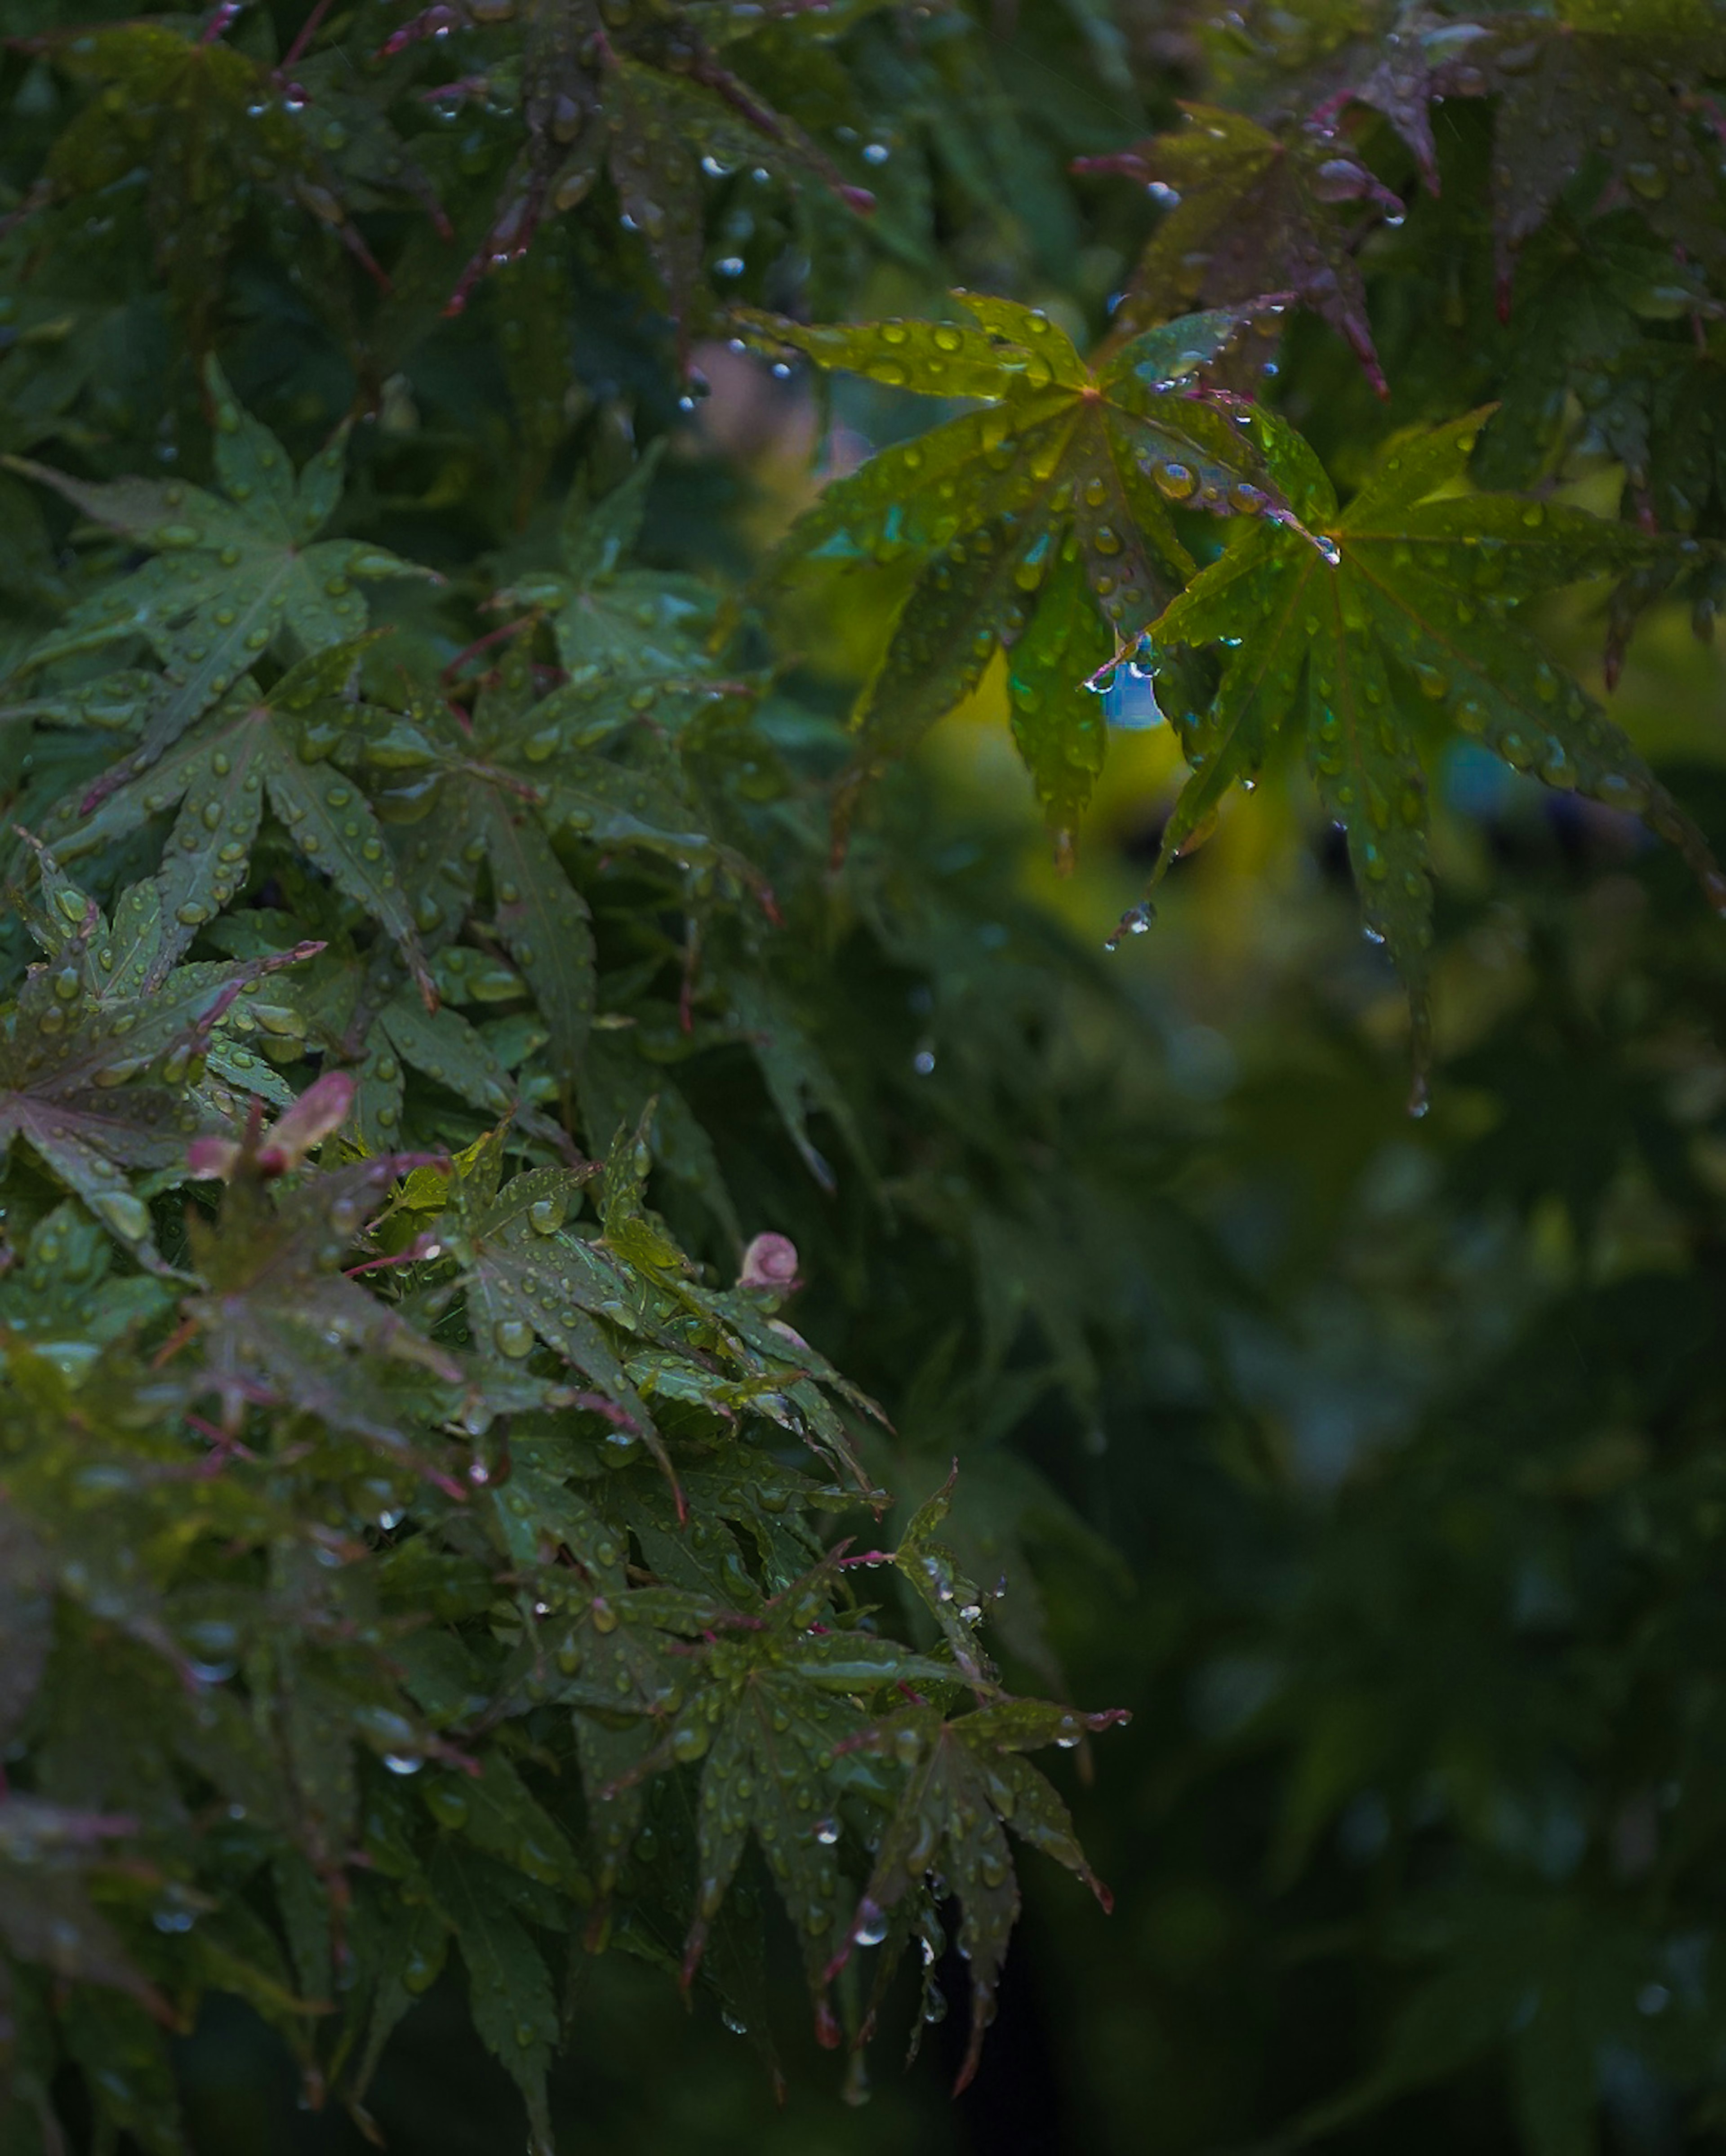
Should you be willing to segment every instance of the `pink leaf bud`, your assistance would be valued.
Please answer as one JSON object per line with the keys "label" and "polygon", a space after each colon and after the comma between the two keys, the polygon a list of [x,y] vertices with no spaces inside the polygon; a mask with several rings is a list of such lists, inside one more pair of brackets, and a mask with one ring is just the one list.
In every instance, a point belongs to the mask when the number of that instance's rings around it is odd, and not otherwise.
{"label": "pink leaf bud", "polygon": [[738,1286],[768,1289],[787,1294],[800,1284],[797,1278],[799,1259],[796,1245],[786,1236],[770,1231],[757,1235],[747,1246],[738,1281]]}

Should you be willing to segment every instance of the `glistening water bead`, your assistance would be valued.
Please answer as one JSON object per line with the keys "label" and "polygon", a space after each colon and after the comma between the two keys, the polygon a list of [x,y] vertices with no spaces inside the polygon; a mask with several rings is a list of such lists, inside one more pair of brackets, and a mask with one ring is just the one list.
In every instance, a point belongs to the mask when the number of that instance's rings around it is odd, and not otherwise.
{"label": "glistening water bead", "polygon": [[1155,906],[1148,900],[1143,900],[1123,913],[1115,931],[1105,940],[1104,949],[1110,952],[1115,952],[1123,939],[1147,934],[1156,917]]}

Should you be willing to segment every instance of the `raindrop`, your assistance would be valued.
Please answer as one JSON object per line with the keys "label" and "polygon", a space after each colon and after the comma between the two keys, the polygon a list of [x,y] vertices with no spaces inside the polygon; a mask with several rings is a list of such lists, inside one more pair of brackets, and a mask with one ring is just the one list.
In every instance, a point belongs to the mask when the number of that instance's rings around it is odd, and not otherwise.
{"label": "raindrop", "polygon": [[860,1902],[852,1928],[852,1937],[855,1943],[866,1948],[880,1945],[887,1935],[888,1925],[886,1915],[879,1904],[866,1896]]}
{"label": "raindrop", "polygon": [[815,1822],[813,1830],[816,1840],[824,1845],[832,1845],[839,1840],[840,1830],[837,1822],[830,1817],[823,1817]]}
{"label": "raindrop", "polygon": [[465,1823],[470,1814],[467,1796],[451,1782],[446,1781],[427,1789],[424,1794],[427,1806],[439,1824],[451,1830],[460,1829]]}
{"label": "raindrop", "polygon": [[1112,952],[1117,950],[1124,937],[1141,936],[1148,932],[1156,916],[1154,907],[1148,900],[1143,900],[1123,913],[1115,932],[1105,941],[1104,949]]}
{"label": "raindrop", "polygon": [[392,1774],[400,1776],[408,1776],[419,1772],[424,1763],[421,1757],[411,1754],[388,1753],[383,1755],[383,1764]]}
{"label": "raindrop", "polygon": [[1316,170],[1310,182],[1312,193],[1321,203],[1337,203],[1357,200],[1370,191],[1374,184],[1370,173],[1351,158],[1339,157],[1325,161]]}
{"label": "raindrop", "polygon": [[137,1197],[125,1190],[99,1193],[89,1201],[92,1209],[121,1240],[140,1241],[148,1234],[151,1224],[147,1209]]}

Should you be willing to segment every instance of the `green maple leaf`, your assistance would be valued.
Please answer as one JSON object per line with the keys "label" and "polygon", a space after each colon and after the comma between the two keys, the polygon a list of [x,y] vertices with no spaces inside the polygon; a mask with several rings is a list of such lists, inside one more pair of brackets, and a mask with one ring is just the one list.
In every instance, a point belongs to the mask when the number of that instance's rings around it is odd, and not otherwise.
{"label": "green maple leaf", "polygon": [[1713,429],[1697,424],[1698,414],[1683,408],[1690,380],[1715,372],[1690,346],[1651,332],[1650,325],[1719,316],[1698,265],[1674,260],[1672,249],[1631,223],[1580,230],[1555,218],[1522,259],[1504,400],[1482,439],[1476,473],[1484,485],[1525,485],[1557,466],[1581,421],[1581,451],[1600,450],[1622,465],[1633,498],[1670,528],[1690,529],[1711,488],[1704,477],[1693,502],[1670,480],[1675,466],[1713,460]]}
{"label": "green maple leaf", "polygon": [[1430,189],[1439,185],[1431,105],[1455,96],[1497,98],[1491,158],[1493,239],[1501,310],[1508,313],[1518,253],[1572,185],[1589,178],[1588,208],[1634,207],[1662,239],[1716,270],[1726,256],[1702,83],[1726,61],[1717,13],[1703,0],[1642,0],[1633,15],[1614,0],[1574,0],[1552,13],[1507,10],[1475,23],[1454,23],[1410,8],[1393,44],[1380,33],[1361,41],[1326,112],[1354,98],[1381,110],[1413,151]]}
{"label": "green maple leaf", "polygon": [[382,827],[358,789],[325,760],[332,729],[352,721],[362,639],[319,651],[290,668],[266,693],[247,675],[162,758],[132,763],[95,798],[64,805],[48,829],[57,855],[72,860],[105,847],[171,809],[177,810],[155,882],[167,956],[174,957],[244,887],[266,800],[305,859],[385,928],[412,971],[429,1009],[437,1000],[416,920]]}
{"label": "green maple leaf", "polygon": [[695,577],[645,570],[625,562],[639,536],[650,487],[664,453],[664,437],[640,459],[625,480],[596,503],[579,482],[568,497],[559,532],[560,569],[518,579],[496,599],[537,607],[548,615],[568,685],[555,703],[585,705],[581,732],[590,739],[600,738],[608,716],[620,725],[655,707],[665,695],[711,697],[720,692],[705,645],[717,608],[712,592]]}
{"label": "green maple leaf", "polygon": [[818,2034],[826,2044],[839,2039],[824,1996],[833,1954],[843,1934],[845,1893],[835,1849],[841,1837],[835,1807],[850,1774],[845,1753],[866,1725],[859,1703],[903,1683],[942,1684],[952,1681],[946,1666],[880,1636],[830,1626],[836,1554],[763,1605],[752,1628],[715,1637],[701,1660],[698,1677],[653,1763],[665,1765],[702,1758],[696,1910],[684,1951],[684,1981],[691,1981],[752,1834],[757,1838],[796,1932],[816,2005]]}
{"label": "green maple leaf", "polygon": [[633,1332],[645,1322],[640,1282],[599,1245],[564,1229],[567,1218],[579,1207],[586,1178],[555,1167],[530,1171],[500,1188],[501,1147],[489,1141],[464,1168],[451,1187],[454,1207],[439,1224],[439,1236],[463,1267],[470,1332],[479,1353],[492,1363],[521,1363],[541,1342],[597,1389],[622,1436],[640,1440],[670,1477],[672,1470],[657,1423],[629,1373],[614,1327]]}
{"label": "green maple leaf", "polygon": [[[476,1029],[454,1009],[427,1011],[419,997],[399,990],[378,1008],[366,1033],[357,1118],[362,1142],[370,1147],[394,1142],[391,1134],[399,1132],[405,1092],[404,1068],[417,1070],[490,1118],[507,1117],[526,1134],[572,1156],[574,1149],[560,1127],[524,1097],[514,1077]],[[350,1040],[365,1010],[352,1004],[342,1038]]]}
{"label": "green maple leaf", "polygon": [[587,1178],[556,1167],[532,1170],[500,1188],[501,1146],[491,1141],[464,1163],[437,1234],[462,1266],[470,1333],[480,1354],[496,1366],[525,1363],[540,1342],[594,1388],[596,1405],[624,1440],[640,1440],[659,1464],[675,1494],[678,1485],[651,1400],[701,1406],[726,1419],[752,1411],[797,1433],[816,1453],[870,1491],[843,1422],[821,1389],[829,1384],[866,1412],[880,1412],[846,1386],[808,1343],[774,1330],[744,1294],[720,1294],[700,1286],[686,1256],[640,1199],[645,1147],[637,1133],[620,1137],[602,1183],[602,1233],[589,1239],[566,1225],[580,1204]]}
{"label": "green maple leaf", "polygon": [[[386,951],[361,952],[332,924],[324,951],[274,989],[267,1003],[248,997],[225,1015],[213,1045],[211,1070],[238,1091],[263,1091],[280,1106],[290,1097],[250,1047],[265,1045],[277,1065],[321,1052],[323,1070],[347,1066],[357,1085],[351,1126],[366,1152],[388,1152],[402,1144],[408,1070],[417,1070],[455,1095],[491,1122],[506,1117],[526,1134],[568,1155],[574,1150],[562,1128],[525,1098],[516,1078],[480,1030],[444,1000],[429,1011]],[[207,931],[210,941],[236,957],[249,957],[275,947],[284,928],[280,917],[249,912],[224,916]],[[447,963],[453,953],[465,960],[482,956],[465,946],[445,946],[432,964],[441,997],[465,989],[468,971]],[[523,983],[506,968],[496,969],[509,994],[524,994]]]}
{"label": "green maple leaf", "polygon": [[129,1182],[130,1172],[162,1177],[183,1167],[187,1142],[208,1122],[192,1089],[213,1026],[245,985],[316,950],[308,945],[245,964],[182,966],[125,995],[111,993],[103,957],[114,954],[94,908],[83,932],[61,946],[55,958],[29,971],[13,1005],[0,1016],[0,1149],[21,1137],[60,1183],[79,1196],[114,1235],[155,1265],[149,1210]]}
{"label": "green maple leaf", "polygon": [[[773,165],[793,178],[825,187],[860,211],[874,206],[867,189],[850,184],[801,127],[720,59],[720,49],[766,19],[801,20],[809,35],[807,10],[781,0],[749,18],[722,7],[658,8],[601,7],[596,0],[523,0],[520,7],[451,0],[403,25],[383,49],[398,52],[423,35],[447,33],[452,16],[493,37],[514,18],[516,52],[490,77],[494,95],[514,92],[527,137],[507,177],[485,241],[464,272],[448,311],[459,311],[474,283],[491,265],[524,253],[545,215],[567,213],[585,201],[603,174],[609,174],[629,230],[639,235],[681,325],[694,301],[704,258],[703,173]],[[830,36],[836,23],[814,30]]]}
{"label": "green maple leaf", "polygon": [[388,1456],[414,1464],[408,1425],[423,1426],[426,1402],[392,1380],[409,1368],[424,1373],[440,1388],[460,1383],[463,1370],[387,1301],[340,1269],[371,1214],[381,1207],[399,1170],[391,1157],[311,1174],[275,1201],[244,1160],[215,1224],[188,1216],[193,1258],[203,1285],[182,1304],[201,1353],[193,1392],[216,1396],[224,1430],[237,1433],[249,1404],[261,1404],[295,1409],[380,1447]]}
{"label": "green maple leaf", "polygon": [[143,711],[138,748],[103,779],[105,789],[139,774],[267,654],[290,662],[349,640],[367,628],[367,603],[356,584],[376,578],[429,574],[365,542],[317,538],[341,499],[347,426],[297,475],[280,443],[238,404],[213,358],[204,368],[214,417],[214,455],[221,495],[182,482],[131,479],[99,485],[21,459],[7,461],[61,494],[95,522],[151,551],[153,558],[84,601],[23,659],[20,675],[116,643],[146,641],[163,670]]}
{"label": "green maple leaf", "polygon": [[505,1903],[481,1864],[455,1846],[445,1846],[434,1861],[431,1876],[436,1901],[458,1940],[467,1973],[473,2022],[480,2037],[515,2080],[526,2101],[531,2125],[532,2156],[555,2156],[545,2083],[560,2031],[552,1980],[534,1938]]}
{"label": "green maple leaf", "polygon": [[961,1573],[953,1553],[936,1535],[949,1512],[959,1470],[956,1460],[943,1486],[918,1508],[907,1525],[896,1553],[895,1563],[938,1625],[956,1667],[982,1696],[995,1689],[995,1672],[981,1648],[978,1635],[982,1613],[982,1597],[974,1584]]}
{"label": "green maple leaf", "polygon": [[996,650],[1006,649],[1015,726],[1044,800],[1059,824],[1077,814],[1101,759],[1103,717],[1084,682],[1189,579],[1194,567],[1170,515],[1173,506],[1276,519],[1290,516],[1264,473],[1255,411],[1226,411],[1193,391],[1193,377],[1237,336],[1246,318],[1235,311],[1189,317],[1131,339],[1093,371],[1048,316],[1010,301],[957,294],[977,326],[903,322],[811,327],[740,311],[757,341],[802,352],[819,364],[927,395],[985,400],[985,404],[877,454],[827,489],[783,542],[773,574],[871,564],[912,578],[883,656],[857,707],[859,774],[905,751],[977,685]]}
{"label": "green maple leaf", "polygon": [[1507,305],[1517,250],[1543,222],[1562,192],[1588,168],[1599,169],[1604,182],[1594,200],[1631,203],[1661,236],[1718,270],[1726,259],[1726,236],[1721,229],[1714,150],[1695,125],[1683,85],[1692,74],[1720,61],[1723,49],[1717,22],[1706,40],[1679,34],[1665,54],[1660,50],[1662,26],[1652,18],[1628,32],[1587,23],[1561,25],[1525,18],[1501,27],[1461,63],[1477,69],[1481,87],[1497,96],[1492,156],[1494,237],[1503,305]]}
{"label": "green maple leaf", "polygon": [[[717,1292],[699,1284],[689,1260],[644,1200],[651,1159],[645,1136],[652,1119],[651,1102],[635,1132],[619,1132],[610,1149],[600,1187],[604,1249],[626,1265],[638,1285],[638,1327],[660,1350],[671,1349],[683,1369],[659,1358],[653,1383],[731,1414],[742,1409],[763,1414],[798,1435],[822,1461],[872,1502],[880,1497],[859,1460],[848,1430],[823,1391],[834,1390],[860,1414],[884,1424],[886,1419],[877,1404],[845,1379],[807,1341],[773,1319],[747,1289]],[[686,1344],[692,1319],[704,1353],[692,1385]]]}
{"label": "green maple leaf", "polygon": [[[89,993],[100,1003],[134,997],[153,989],[173,967],[182,947],[172,942],[164,922],[158,886],[148,880],[126,887],[115,901],[112,919],[63,869],[57,856],[28,831],[19,833],[38,873],[37,904],[25,910],[31,932],[49,960],[82,966]],[[282,947],[278,943],[239,955],[259,958],[276,954]]]}
{"label": "green maple leaf", "polygon": [[594,954],[590,911],[556,855],[550,834],[559,819],[547,804],[541,767],[558,750],[562,737],[554,718],[529,726],[526,654],[512,652],[501,680],[480,696],[470,725],[464,728],[443,704],[414,701],[409,716],[423,747],[419,767],[444,773],[438,802],[411,850],[421,866],[421,900],[428,919],[445,918],[451,901],[462,916],[472,907],[479,865],[489,866],[495,933],[525,977],[547,1029],[552,1071],[567,1097],[577,1085],[595,998]]}
{"label": "green maple leaf", "polygon": [[[563,1479],[568,1460],[558,1441],[530,1439],[516,1450],[510,1484],[491,1501],[515,1576],[543,1608],[532,1692],[571,1707],[597,1858],[599,1899],[592,1937],[598,1945],[606,1922],[606,1903],[640,1826],[644,1794],[642,1770],[664,1736],[667,1713],[684,1696],[686,1672],[665,1650],[664,1598],[633,1592],[625,1565],[629,1537],[599,1516]],[[680,1629],[697,1630],[700,1616]]]}
{"label": "green maple leaf", "polygon": [[83,28],[43,41],[43,49],[57,69],[95,91],[50,148],[30,208],[109,197],[141,169],[146,179],[144,223],[170,292],[189,321],[195,349],[205,345],[213,295],[240,223],[261,195],[289,203],[338,237],[376,275],[376,265],[348,220],[330,167],[269,69],[217,38],[153,21]]}
{"label": "green maple leaf", "polygon": [[[112,1276],[110,1239],[79,1206],[70,1201],[55,1207],[36,1224],[23,1249],[8,1254],[14,1260],[0,1275],[0,1335],[10,1334],[47,1357],[70,1377],[94,1363],[103,1345],[140,1328],[163,1309],[168,1294],[162,1283],[145,1275]],[[12,1661],[16,1643],[7,1639],[7,1661]],[[3,1706],[5,1684],[0,1680],[0,1706]],[[3,1620],[0,1619],[0,1638],[7,1637]]]}
{"label": "green maple leaf", "polygon": [[968,2086],[979,2064],[984,2033],[993,2018],[999,1974],[1021,1902],[1006,1829],[1064,1865],[1089,1885],[1107,1912],[1112,1905],[1108,1891],[1092,1872],[1074,1835],[1066,1804],[1047,1779],[1020,1755],[1030,1749],[1077,1743],[1086,1731],[1097,1731],[1128,1718],[1122,1709],[1088,1715],[1039,1701],[1004,1701],[949,1721],[933,1706],[909,1707],[878,1726],[870,1741],[905,1768],[904,1790],[881,1840],[867,1887],[829,1974],[837,1970],[857,1944],[887,1943],[876,1990],[878,1999],[908,1938],[930,1874],[937,1871],[963,1907],[957,1943],[968,1963],[972,2027],[954,2093]]}
{"label": "green maple leaf", "polygon": [[592,1899],[593,1889],[561,1827],[534,1796],[506,1753],[495,1748],[487,1753],[478,1773],[445,1768],[416,1785],[419,1795],[438,1824],[498,1861],[508,1863],[541,1884],[552,1887],[583,1904]]}
{"label": "green maple leaf", "polygon": [[[1379,394],[1388,394],[1367,320],[1364,279],[1354,258],[1362,226],[1338,213],[1352,208],[1400,217],[1402,203],[1337,141],[1334,131],[1308,124],[1277,135],[1243,115],[1211,105],[1185,105],[1186,127],[1153,136],[1131,151],[1077,161],[1079,171],[1117,172],[1157,188],[1169,207],[1134,272],[1116,320],[1123,329],[1189,311],[1243,305],[1267,292],[1287,290],[1318,314],[1348,341]],[[1270,317],[1243,347],[1247,367],[1255,372],[1277,338],[1279,325]]]}
{"label": "green maple leaf", "polygon": [[1485,412],[1389,444],[1346,510],[1306,446],[1290,436],[1279,461],[1297,505],[1323,540],[1328,559],[1265,523],[1250,529],[1165,612],[1148,639],[1151,648],[1221,644],[1222,680],[1208,708],[1178,720],[1191,773],[1165,829],[1153,883],[1237,781],[1251,778],[1285,729],[1300,730],[1325,812],[1344,829],[1369,932],[1386,944],[1410,990],[1418,1086],[1431,1045],[1425,982],[1432,936],[1425,753],[1449,734],[1477,737],[1513,767],[1642,816],[1693,862],[1715,903],[1726,903],[1726,886],[1702,838],[1622,734],[1514,619],[1521,602],[1635,557],[1646,545],[1636,532],[1571,507],[1518,495],[1458,492]]}
{"label": "green maple leaf", "polygon": [[[601,752],[609,737],[638,723],[662,693],[683,682],[681,662],[669,675],[638,655],[618,678],[619,654],[609,635],[598,658],[576,665],[572,681],[537,700],[524,639],[516,639],[495,676],[484,683],[470,718],[410,681],[401,714],[380,708],[360,716],[349,739],[331,738],[331,754],[362,777],[374,797],[439,778],[436,800],[404,844],[416,914],[429,935],[445,935],[474,908],[481,863],[488,869],[492,913],[486,925],[520,970],[545,1022],[551,1070],[567,1100],[579,1096],[597,988],[589,906],[557,853],[554,839],[578,839],[588,847],[645,851],[674,861],[680,871],[713,865],[762,893],[763,879],[738,853],[710,834],[672,749],[644,767]],[[716,693],[696,676],[690,685],[701,694]]]}
{"label": "green maple leaf", "polygon": [[102,1868],[104,1845],[127,1834],[136,1822],[80,1810],[23,1794],[0,1797],[0,1939],[18,1962],[45,1967],[63,1980],[106,1987],[123,1994],[161,2022],[172,2024],[172,2010],[135,1964],[113,1928],[90,1902],[85,1881]]}

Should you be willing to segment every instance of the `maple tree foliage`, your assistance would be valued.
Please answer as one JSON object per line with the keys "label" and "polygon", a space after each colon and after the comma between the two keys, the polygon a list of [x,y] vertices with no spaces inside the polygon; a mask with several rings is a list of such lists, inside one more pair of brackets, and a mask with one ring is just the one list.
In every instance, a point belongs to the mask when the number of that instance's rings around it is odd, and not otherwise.
{"label": "maple tree foliage", "polygon": [[[1683,966],[1641,946],[1569,963],[1567,930],[1517,952],[1551,1003],[1526,1039],[1477,1013],[1446,1196],[1459,1247],[1482,1190],[1547,1245],[1577,1235],[1584,1326],[1606,1330],[1619,1244],[1600,1225],[1639,1175],[1688,1289],[1718,1272],[1717,967],[1698,940],[1726,907],[1706,806],[1609,711],[1610,687],[1674,600],[1704,639],[1726,586],[1726,42],[1699,1],[1025,9],[444,0],[145,11],[27,0],[0,53],[0,2149],[194,2147],[184,2045],[213,2000],[236,1999],[362,2133],[423,2001],[447,1995],[515,2085],[533,2147],[557,2140],[556,2063],[624,1956],[747,2026],[783,2081],[766,1999],[786,1937],[817,2044],[866,2092],[865,2054],[899,2004],[915,2050],[959,1980],[961,2090],[1011,1980],[1009,1944],[1043,1856],[1093,1890],[1060,1757],[1097,1740],[1105,1791],[1125,1707],[1071,1681],[1065,1625],[1039,1576],[1081,1563],[1094,1613],[1119,1567],[1009,1440],[1050,1413],[1103,1450],[1103,1401],[1154,1335],[1179,1417],[1205,1401],[1237,1504],[1281,1444],[1218,1140],[1172,1116],[1148,1132],[1136,1076],[1168,1050],[1117,988],[931,834],[921,747],[943,717],[994,697],[1070,870],[1120,725],[1165,723],[1184,773],[1138,851],[1159,890],[1239,788],[1273,782],[1338,839],[1370,937],[1402,984],[1407,1039],[1371,1050],[1424,1111],[1443,1064],[1446,973],[1487,941],[1444,803],[1457,768],[1536,781],[1591,842],[1633,857],[1645,829],[1693,886],[1660,916]],[[1441,1813],[1450,1868],[1411,1866],[1371,1951],[1415,1971],[1375,2051],[1274,2119],[1308,2140],[1492,2056],[1534,2156],[1588,2156],[1603,2060],[1713,2092],[1718,2039],[1686,1945],[1714,1920],[1677,1855],[1636,1901],[1662,1807],[1708,1841],[1716,1741],[1673,1631],[1711,1622],[1715,1381],[1631,1296],[1614,1412],[1574,1459],[1544,1438],[1506,1481],[1513,1400],[1538,1391],[1498,1324],[1462,1406],[1436,1409],[1271,1616],[1213,1601],[1194,1630],[1269,1635],[1219,1774],[1254,1748],[1280,1761],[1274,1881],[1316,1871],[1322,1837],[1364,1819],[1411,1847]],[[1616,1711],[1590,1653],[1646,1713],[1636,1758],[1601,1768],[1600,1878],[1508,1825],[1546,1802],[1518,1763],[1546,1727],[1538,1671],[1493,1663],[1458,1612],[1518,1608],[1518,1538],[1540,1504],[1603,1504],[1627,1483],[1641,1507],[1539,1524],[1605,1584],[1554,1696],[1565,1775]],[[807,487],[749,462],[750,427],[799,428],[828,463]]]}

